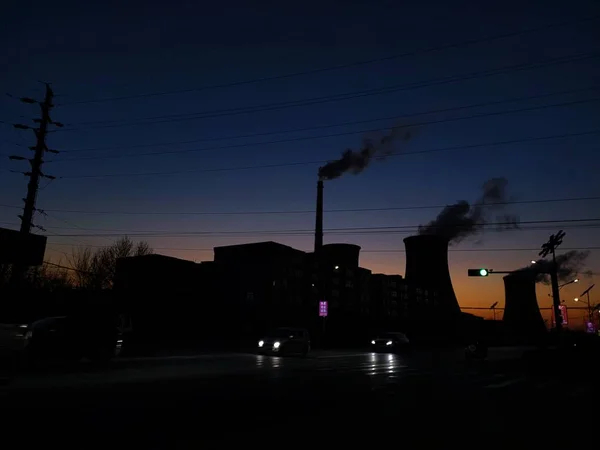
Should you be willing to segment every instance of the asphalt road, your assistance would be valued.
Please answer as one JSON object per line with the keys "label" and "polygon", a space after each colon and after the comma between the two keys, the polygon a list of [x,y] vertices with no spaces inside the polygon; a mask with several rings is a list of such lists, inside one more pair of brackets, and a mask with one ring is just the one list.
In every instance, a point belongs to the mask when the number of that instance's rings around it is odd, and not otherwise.
{"label": "asphalt road", "polygon": [[[103,370],[86,366],[34,374],[22,374],[0,390],[2,435],[25,439],[58,439],[61,445],[124,444],[154,448],[195,448],[205,443],[260,445],[264,442],[306,444],[333,442],[342,445],[356,444],[357,440],[374,445],[387,445],[391,440],[411,442],[411,447],[426,447],[433,442],[447,446],[487,437],[486,446],[514,444],[526,438],[555,443],[573,439],[573,435],[551,425],[557,420],[564,420],[564,410],[577,411],[577,426],[584,426],[588,407],[599,407],[595,375],[588,373],[587,366],[550,369],[542,363],[526,364],[521,357],[523,350],[497,349],[491,351],[489,363],[482,365],[466,366],[460,350],[422,351],[406,356],[365,352],[315,352],[306,358],[264,356],[249,354],[186,355],[124,359]],[[560,416],[551,414],[556,401],[560,406]]]}

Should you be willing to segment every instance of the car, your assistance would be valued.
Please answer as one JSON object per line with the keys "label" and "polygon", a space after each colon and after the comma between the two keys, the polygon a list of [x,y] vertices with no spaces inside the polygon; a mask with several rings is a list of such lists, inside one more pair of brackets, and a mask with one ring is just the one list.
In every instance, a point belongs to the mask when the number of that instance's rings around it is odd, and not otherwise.
{"label": "car", "polygon": [[401,332],[386,332],[380,334],[371,341],[371,350],[378,352],[388,352],[392,353],[394,352],[405,351],[409,349],[410,342],[407,336]]}
{"label": "car", "polygon": [[22,351],[27,345],[27,343],[31,335],[28,324],[10,324],[0,323],[0,351],[4,354]]}
{"label": "car", "polygon": [[271,331],[261,338],[257,344],[259,354],[284,355],[288,355],[293,354],[305,356],[310,352],[310,339],[308,331],[302,328],[281,327]]}
{"label": "car", "polygon": [[123,341],[123,328],[118,320],[114,324],[111,317],[103,317],[99,314],[98,317],[58,316],[47,317],[27,323],[7,324],[0,324],[0,352],[4,358],[14,361],[19,365],[29,366],[52,361],[78,361],[84,357],[96,362],[106,362],[119,355]]}

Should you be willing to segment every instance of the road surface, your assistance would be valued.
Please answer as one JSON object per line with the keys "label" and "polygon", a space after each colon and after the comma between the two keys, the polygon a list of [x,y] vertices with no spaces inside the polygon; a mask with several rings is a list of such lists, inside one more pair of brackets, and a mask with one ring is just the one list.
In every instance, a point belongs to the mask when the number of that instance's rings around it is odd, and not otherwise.
{"label": "road surface", "polygon": [[553,420],[563,419],[549,414],[558,391],[562,410],[581,410],[597,400],[595,379],[576,371],[549,371],[544,367],[524,365],[517,351],[492,352],[488,365],[465,366],[459,351],[418,352],[409,356],[360,352],[315,352],[307,358],[277,357],[242,354],[188,355],[125,359],[104,370],[85,367],[39,374],[22,374],[0,391],[4,429],[17,437],[30,439],[59,434],[62,444],[84,445],[105,441],[112,445],[117,442],[150,448],[196,448],[206,442],[252,444],[255,440],[284,439],[288,442],[308,444],[328,440],[344,445],[367,438],[371,444],[388,444],[391,438],[424,445],[429,443],[456,444],[482,434],[495,437],[493,442],[519,440],[526,435],[541,440],[571,439],[573,434],[554,436]]}

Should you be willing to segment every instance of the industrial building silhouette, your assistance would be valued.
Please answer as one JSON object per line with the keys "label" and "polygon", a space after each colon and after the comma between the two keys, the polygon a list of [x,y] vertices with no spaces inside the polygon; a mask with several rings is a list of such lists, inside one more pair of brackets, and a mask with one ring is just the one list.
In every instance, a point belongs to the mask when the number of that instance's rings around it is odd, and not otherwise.
{"label": "industrial building silhouette", "polygon": [[[324,183],[321,177],[317,183],[314,241],[314,251],[306,252],[273,241],[214,247],[214,260],[197,263],[159,255],[151,255],[126,258],[117,262],[114,291],[129,308],[134,323],[138,324],[135,335],[145,343],[166,336],[175,339],[245,339],[257,336],[273,326],[301,326],[308,329],[317,341],[352,345],[363,344],[375,330],[404,331],[414,340],[443,342],[467,339],[480,332],[482,318],[461,312],[451,281],[448,264],[448,239],[440,235],[421,234],[404,239],[406,251],[406,276],[378,274],[360,266],[360,246],[347,243],[324,243]],[[320,302],[328,302],[328,316],[324,318],[318,315]],[[510,309],[507,318],[514,317]]]}
{"label": "industrial building silhouette", "polygon": [[[156,254],[124,258],[117,262],[114,292],[130,303],[134,323],[145,322],[135,333],[148,339],[160,328],[165,333],[181,339],[216,336],[224,329],[227,334],[249,338],[271,327],[285,325],[303,326],[311,330],[317,340],[323,337],[324,320],[328,335],[350,344],[362,344],[376,330],[402,330],[419,340],[446,335],[470,316],[460,313],[451,285],[446,260],[437,265],[426,265],[430,278],[418,274],[418,245],[431,245],[432,240],[418,235],[415,240],[407,238],[407,278],[397,275],[375,274],[359,265],[360,247],[352,244],[335,243],[322,245],[318,253],[306,252],[272,241],[218,247],[214,247],[214,260],[198,263]],[[319,301],[328,301],[329,315],[325,319],[318,316]],[[433,246],[439,255],[443,254],[444,245],[436,242]],[[436,277],[430,267],[438,267],[440,272]],[[415,255],[411,265],[409,255]]]}

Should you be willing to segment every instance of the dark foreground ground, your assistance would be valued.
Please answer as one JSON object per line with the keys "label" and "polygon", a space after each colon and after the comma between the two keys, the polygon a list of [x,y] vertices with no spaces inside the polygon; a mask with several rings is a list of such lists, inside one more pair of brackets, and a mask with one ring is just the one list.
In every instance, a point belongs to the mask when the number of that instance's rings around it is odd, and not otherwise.
{"label": "dark foreground ground", "polygon": [[527,444],[563,447],[586,446],[585,437],[594,435],[599,419],[599,377],[587,355],[567,356],[560,354],[523,357],[523,350],[495,349],[486,365],[466,366],[460,350],[421,351],[409,356],[402,356],[364,352],[316,352],[307,358],[286,358],[241,354],[191,355],[125,359],[104,370],[84,366],[41,373],[22,374],[0,390],[0,441],[20,443],[17,448],[27,448],[37,440],[50,447],[198,448],[205,443],[242,445],[246,447],[283,446],[407,446],[411,448],[446,448],[469,445],[487,448],[522,448]]}

